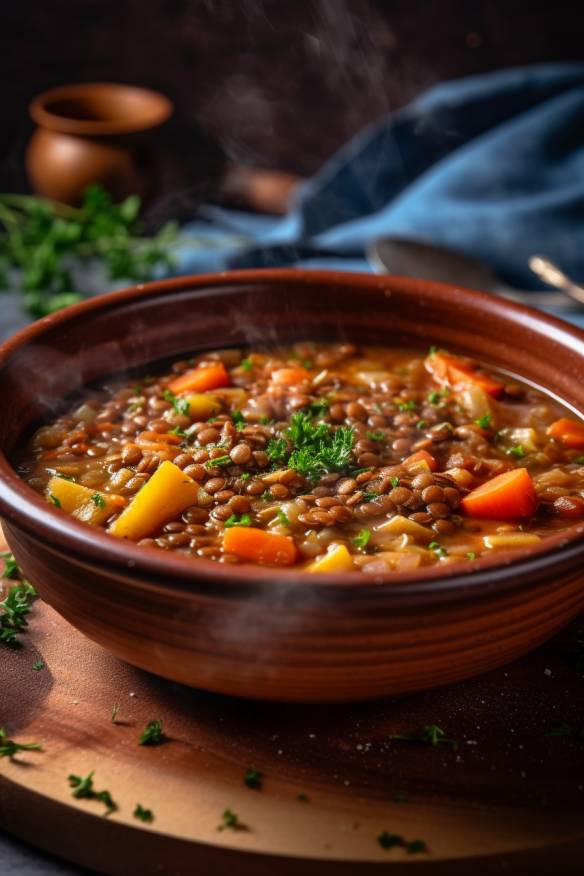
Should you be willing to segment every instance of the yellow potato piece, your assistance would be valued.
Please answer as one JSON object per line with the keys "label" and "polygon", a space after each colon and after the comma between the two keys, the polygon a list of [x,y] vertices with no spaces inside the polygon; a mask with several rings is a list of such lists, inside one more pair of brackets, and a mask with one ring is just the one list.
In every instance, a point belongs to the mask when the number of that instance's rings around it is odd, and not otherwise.
{"label": "yellow potato piece", "polygon": [[157,470],[139,491],[119,517],[110,525],[109,532],[113,535],[134,540],[138,540],[151,533],[180,513],[188,506],[196,504],[200,486],[173,463],[167,460],[161,463]]}
{"label": "yellow potato piece", "polygon": [[188,414],[196,421],[200,421],[205,420],[221,411],[221,403],[215,395],[201,393],[193,394],[191,393],[181,397],[189,403],[189,409]]}
{"label": "yellow potato piece", "polygon": [[405,533],[411,536],[418,541],[422,541],[426,544],[433,540],[434,534],[432,530],[401,515],[397,515],[389,520],[375,527],[375,532],[387,535],[393,535],[397,536]]}
{"label": "yellow potato piece", "polygon": [[123,501],[120,496],[97,491],[57,476],[53,476],[48,483],[46,491],[47,497],[51,501],[51,496],[56,499],[60,508],[80,521],[95,525],[102,525],[113,513],[118,512]]}
{"label": "yellow potato piece", "polygon": [[329,573],[334,572],[349,571],[354,568],[353,558],[345,545],[340,544],[333,545],[325,555],[308,566],[306,571],[320,573]]}
{"label": "yellow potato piece", "polygon": [[483,542],[486,548],[499,549],[508,548],[506,549],[527,547],[536,544],[541,540],[539,536],[533,533],[512,532],[504,534],[496,535],[488,535],[483,537]]}

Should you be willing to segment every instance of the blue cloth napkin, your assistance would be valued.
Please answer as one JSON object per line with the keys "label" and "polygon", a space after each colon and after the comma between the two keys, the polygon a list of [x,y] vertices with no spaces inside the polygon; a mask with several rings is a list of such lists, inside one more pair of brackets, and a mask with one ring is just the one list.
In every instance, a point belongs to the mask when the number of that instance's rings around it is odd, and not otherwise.
{"label": "blue cloth napkin", "polygon": [[244,267],[303,266],[370,270],[365,258],[366,244],[380,237],[404,237],[444,245],[486,262],[507,282],[524,289],[539,287],[528,267],[528,258],[535,253],[546,254],[576,279],[584,280],[584,63],[557,63],[518,68],[447,82],[430,89],[410,105],[371,124],[331,158],[314,177],[302,185],[289,215],[278,219],[207,207],[185,231],[206,238],[203,248],[182,248],[179,261],[180,273]]}

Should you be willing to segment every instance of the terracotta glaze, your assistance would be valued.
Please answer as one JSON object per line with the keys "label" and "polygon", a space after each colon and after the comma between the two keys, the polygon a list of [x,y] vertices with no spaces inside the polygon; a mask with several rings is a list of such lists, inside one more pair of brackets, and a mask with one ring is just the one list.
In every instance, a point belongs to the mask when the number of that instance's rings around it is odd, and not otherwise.
{"label": "terracotta glaze", "polygon": [[584,608],[584,524],[577,525],[523,552],[443,568],[362,579],[349,573],[315,577],[295,571],[242,566],[235,568],[140,547],[78,523],[54,509],[20,479],[9,460],[24,433],[59,407],[62,399],[91,381],[194,350],[307,338],[426,347],[436,343],[539,385],[576,411],[584,411],[584,335],[571,326],[493,296],[427,281],[332,272],[280,270],[235,272],[159,282],[95,298],[37,322],[7,342],[0,352],[0,391],[10,415],[0,422],[0,506],[10,547],[43,597],[77,628],[125,661],[182,683],[242,697],[289,701],[342,701],[373,698],[449,684],[499,666],[536,647]]}

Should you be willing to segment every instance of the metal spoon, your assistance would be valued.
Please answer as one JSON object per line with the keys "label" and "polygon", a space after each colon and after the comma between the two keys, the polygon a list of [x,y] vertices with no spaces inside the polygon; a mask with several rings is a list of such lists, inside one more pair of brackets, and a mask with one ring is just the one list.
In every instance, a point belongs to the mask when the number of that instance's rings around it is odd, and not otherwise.
{"label": "metal spoon", "polygon": [[584,304],[584,288],[574,282],[568,277],[564,273],[558,266],[546,257],[539,255],[534,255],[529,260],[529,266],[534,273],[541,279],[548,284],[561,290],[572,299],[580,304]]}
{"label": "metal spoon", "polygon": [[447,282],[457,285],[489,291],[511,300],[537,307],[551,307],[565,309],[577,309],[584,302],[584,298],[568,297],[565,292],[550,292],[518,290],[501,282],[486,264],[448,248],[409,239],[388,238],[375,240],[367,249],[367,257],[370,264],[377,273],[389,273]]}

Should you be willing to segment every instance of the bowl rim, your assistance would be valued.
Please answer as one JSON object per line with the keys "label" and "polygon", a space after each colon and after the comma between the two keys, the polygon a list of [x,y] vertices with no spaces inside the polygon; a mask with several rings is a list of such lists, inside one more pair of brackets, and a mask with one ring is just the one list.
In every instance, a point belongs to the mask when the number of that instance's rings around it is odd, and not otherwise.
{"label": "bowl rim", "polygon": [[[0,509],[7,520],[43,542],[49,550],[64,549],[79,562],[98,562],[103,569],[112,568],[130,575],[145,573],[158,580],[164,579],[166,589],[197,591],[238,586],[263,591],[268,587],[302,584],[333,594],[358,591],[362,595],[383,593],[385,598],[398,600],[416,595],[463,594],[468,597],[520,586],[532,576],[539,578],[560,563],[574,567],[578,559],[584,558],[584,522],[573,525],[529,548],[444,566],[434,566],[408,572],[359,575],[353,572],[314,574],[292,568],[249,565],[234,566],[145,547],[108,535],[106,531],[77,522],[51,506],[17,474],[4,452],[0,448]],[[392,290],[410,295],[422,292],[436,298],[455,295],[471,298],[478,304],[546,329],[565,344],[570,340],[584,349],[584,332],[570,324],[531,308],[483,292],[449,284],[406,277],[340,271],[279,268],[242,270],[184,276],[140,284],[93,297],[38,320],[17,332],[0,346],[0,375],[4,364],[15,352],[54,327],[99,311],[111,309],[135,300],[195,289],[230,287],[252,283],[272,285],[303,284],[357,286],[384,295]]]}
{"label": "bowl rim", "polygon": [[[62,85],[43,92],[34,97],[29,105],[29,116],[41,127],[65,134],[86,136],[99,135],[120,135],[150,130],[159,126],[169,119],[173,111],[173,104],[167,96],[152,89],[133,84],[99,81]],[[98,93],[117,101],[122,95],[132,95],[144,101],[140,112],[128,116],[108,119],[78,119],[55,112],[51,107],[55,101],[86,97],[86,95]]]}

